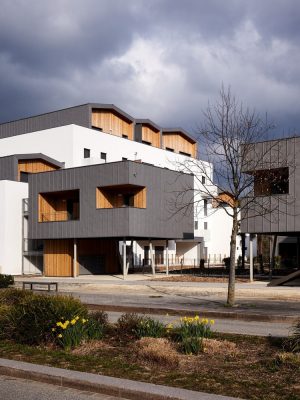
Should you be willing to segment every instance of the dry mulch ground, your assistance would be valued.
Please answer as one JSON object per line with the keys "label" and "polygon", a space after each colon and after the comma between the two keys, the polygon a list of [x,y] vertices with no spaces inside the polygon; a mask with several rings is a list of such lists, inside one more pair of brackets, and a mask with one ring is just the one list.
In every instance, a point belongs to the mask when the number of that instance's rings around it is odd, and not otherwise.
{"label": "dry mulch ground", "polygon": [[75,350],[70,352],[46,347],[34,347],[19,345],[9,341],[0,341],[0,357],[15,359],[58,367],[78,370],[172,386],[248,399],[265,400],[300,400],[300,356],[289,353],[283,353],[280,340],[268,338],[249,337],[234,335],[215,335],[213,340],[204,341],[204,352],[196,356],[192,355],[185,355],[179,352],[178,345],[172,341],[168,348],[164,339],[156,339],[136,341],[132,338],[120,337],[112,330],[103,340],[84,344]]}

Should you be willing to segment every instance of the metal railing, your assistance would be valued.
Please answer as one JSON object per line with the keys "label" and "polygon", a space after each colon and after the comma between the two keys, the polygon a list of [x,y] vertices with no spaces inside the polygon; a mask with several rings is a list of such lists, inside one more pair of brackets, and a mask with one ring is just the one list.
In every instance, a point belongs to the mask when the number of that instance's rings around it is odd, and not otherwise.
{"label": "metal railing", "polygon": [[65,221],[78,220],[79,218],[77,214],[73,214],[66,211],[56,211],[58,212],[45,213],[41,213],[40,216],[40,222],[54,222]]}

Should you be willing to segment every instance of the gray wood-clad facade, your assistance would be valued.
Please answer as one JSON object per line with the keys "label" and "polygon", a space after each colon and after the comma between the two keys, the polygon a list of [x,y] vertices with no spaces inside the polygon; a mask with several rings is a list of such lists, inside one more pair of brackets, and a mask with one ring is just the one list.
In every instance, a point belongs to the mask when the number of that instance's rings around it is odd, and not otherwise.
{"label": "gray wood-clad facade", "polygon": [[[118,162],[66,169],[29,175],[29,238],[34,239],[98,238],[153,238],[174,239],[193,238],[193,208],[187,216],[183,211],[171,216],[171,207],[174,211],[174,203],[177,193],[193,187],[193,176],[146,164],[129,161]],[[39,222],[39,194],[71,190],[79,192],[79,219],[75,220],[48,222]],[[100,187],[110,187],[116,185],[132,185],[146,188],[146,208],[129,207],[109,208],[96,208],[96,190]]]}
{"label": "gray wood-clad facade", "polygon": [[241,232],[246,233],[265,234],[294,235],[298,236],[300,231],[300,137],[292,137],[278,140],[274,140],[253,144],[249,154],[249,159],[248,164],[245,170],[255,176],[262,176],[258,174],[264,174],[265,178],[265,185],[272,185],[274,171],[288,171],[288,178],[282,193],[266,194],[255,195],[254,191],[250,197],[254,201],[245,209],[242,208],[242,213]]}

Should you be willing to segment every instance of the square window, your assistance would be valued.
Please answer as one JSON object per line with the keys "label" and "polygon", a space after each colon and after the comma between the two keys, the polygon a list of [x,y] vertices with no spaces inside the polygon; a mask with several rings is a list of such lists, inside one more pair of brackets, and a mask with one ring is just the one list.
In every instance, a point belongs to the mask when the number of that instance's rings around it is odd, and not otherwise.
{"label": "square window", "polygon": [[90,149],[84,148],[84,158],[90,158]]}
{"label": "square window", "polygon": [[100,158],[106,162],[107,158],[107,153],[101,152],[100,154]]}

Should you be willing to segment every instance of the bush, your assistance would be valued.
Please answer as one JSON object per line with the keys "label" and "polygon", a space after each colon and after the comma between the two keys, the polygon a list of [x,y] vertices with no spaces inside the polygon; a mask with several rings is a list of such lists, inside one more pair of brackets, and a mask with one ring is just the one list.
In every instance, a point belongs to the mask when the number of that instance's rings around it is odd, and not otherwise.
{"label": "bush", "polygon": [[5,330],[7,335],[20,343],[33,344],[38,344],[52,339],[51,330],[58,320],[67,320],[72,319],[74,315],[84,318],[87,318],[87,309],[80,301],[71,297],[63,296],[48,296],[33,294],[29,296],[25,296],[17,303],[12,307],[7,326]]}
{"label": "bush", "polygon": [[89,317],[94,320],[98,322],[103,328],[107,328],[108,324],[108,314],[104,311],[97,311],[89,314]]}
{"label": "bush", "polygon": [[284,343],[284,349],[285,349],[294,353],[300,353],[300,318],[294,325],[292,328],[292,333]]}
{"label": "bush", "polygon": [[29,291],[12,288],[7,288],[9,289],[4,289],[0,291],[0,304],[3,305],[13,305],[18,304],[24,300],[26,300],[26,301],[30,299],[34,296],[33,292]]}
{"label": "bush", "polygon": [[146,337],[150,337],[157,338],[162,337],[165,333],[166,329],[164,324],[160,322],[149,317],[141,317],[141,318],[138,322],[136,327],[134,330],[134,332],[138,338]]}
{"label": "bush", "polygon": [[6,275],[0,274],[0,288],[7,288],[12,285],[14,284],[14,277],[10,275]]}
{"label": "bush", "polygon": [[121,316],[117,322],[117,328],[120,332],[121,330],[122,335],[134,335],[140,321],[141,321],[142,317],[139,316],[135,313],[126,313],[122,315]]}

